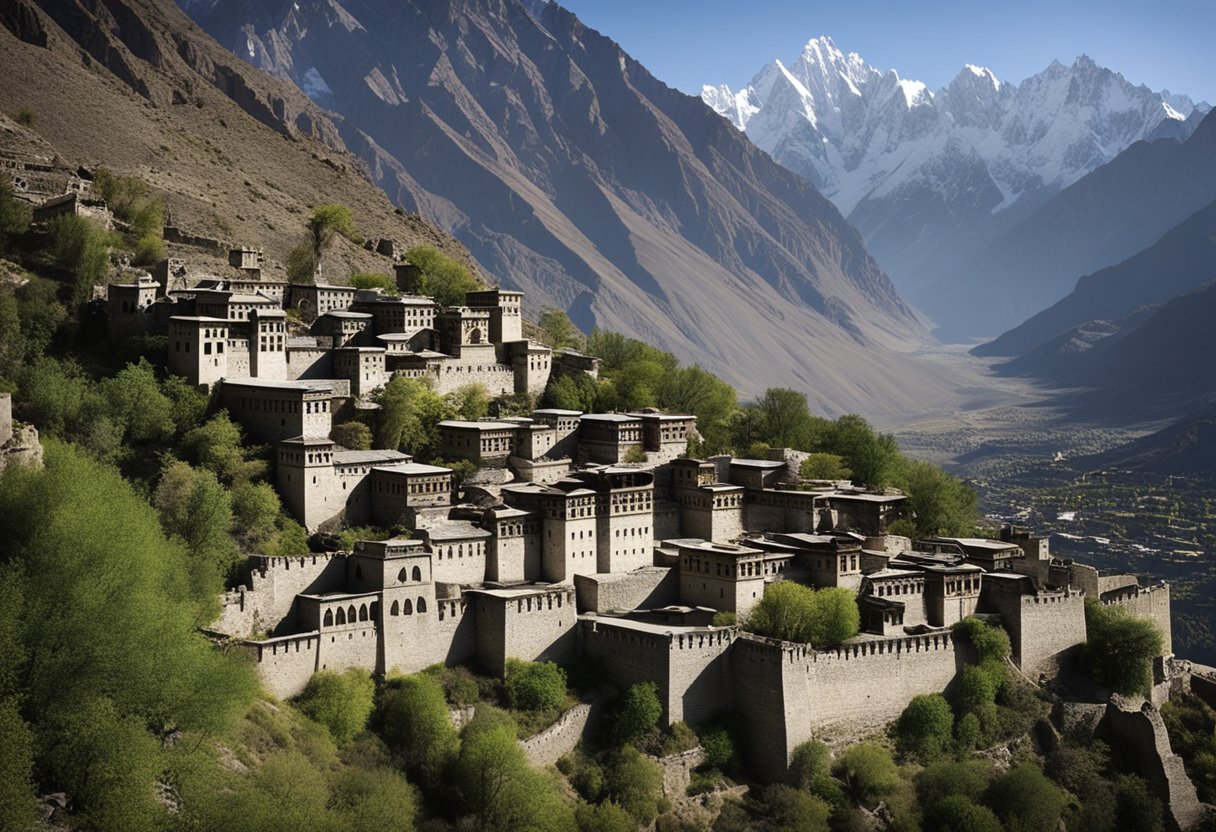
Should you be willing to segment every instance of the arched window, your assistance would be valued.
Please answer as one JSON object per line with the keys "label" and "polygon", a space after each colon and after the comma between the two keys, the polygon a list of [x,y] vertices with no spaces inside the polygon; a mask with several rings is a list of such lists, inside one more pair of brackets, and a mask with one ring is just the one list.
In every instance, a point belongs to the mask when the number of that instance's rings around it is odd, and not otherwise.
{"label": "arched window", "polygon": [[360,606],[358,613],[358,621],[368,621],[368,610],[366,604]]}
{"label": "arched window", "polygon": [[334,619],[332,610],[326,610],[323,621],[323,626],[328,627],[334,625]]}
{"label": "arched window", "polygon": [[422,597],[418,597],[417,602],[417,611],[420,613],[426,613],[426,600]]}
{"label": "arched window", "polygon": [[398,616],[400,613],[400,605],[398,601],[394,600],[391,606],[390,611],[391,616]]}
{"label": "arched window", "polygon": [[353,623],[357,621],[357,614],[356,609],[353,604],[348,607],[347,614],[347,622]]}
{"label": "arched window", "polygon": [[343,609],[339,607],[336,614],[336,625],[342,625],[346,623],[346,618],[345,613]]}
{"label": "arched window", "polygon": [[355,575],[354,573],[355,580],[362,580],[363,578],[362,570],[360,565],[356,565],[355,570]]}
{"label": "arched window", "polygon": [[412,602],[407,599],[403,601],[402,607],[402,611],[403,615],[413,615],[413,609]]}
{"label": "arched window", "polygon": [[407,570],[403,567],[399,572],[398,577],[398,581],[404,583],[407,579]]}
{"label": "arched window", "polygon": [[370,620],[374,622],[378,620],[379,607],[378,602],[372,602],[369,607],[369,612]]}
{"label": "arched window", "polygon": [[415,565],[412,570],[412,581],[422,581],[422,576],[421,571],[419,566]]}

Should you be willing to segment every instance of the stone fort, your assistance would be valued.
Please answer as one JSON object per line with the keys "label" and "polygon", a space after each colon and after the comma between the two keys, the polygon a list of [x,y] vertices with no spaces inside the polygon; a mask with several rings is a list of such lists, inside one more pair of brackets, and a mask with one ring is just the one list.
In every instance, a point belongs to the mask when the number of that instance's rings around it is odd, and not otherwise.
{"label": "stone fort", "polygon": [[[948,691],[971,656],[949,626],[972,614],[996,617],[1010,633],[1015,663],[1032,678],[1051,673],[1062,657],[1085,641],[1084,597],[1122,606],[1159,624],[1170,653],[1169,586],[1143,587],[1132,576],[1105,576],[1088,566],[1051,557],[1045,540],[1008,526],[998,540],[955,538],[910,539],[889,534],[890,523],[910,511],[903,494],[866,492],[847,482],[802,481],[796,453],[774,449],[770,459],[686,456],[695,418],[661,412],[601,413],[539,409],[524,417],[439,423],[443,458],[472,460],[480,475],[458,487],[449,468],[420,463],[401,451],[343,449],[330,438],[333,426],[393,377],[425,378],[441,394],[478,382],[493,395],[541,393],[553,373],[597,373],[595,358],[551,349],[522,338],[521,293],[497,289],[468,293],[463,306],[445,309],[427,297],[263,280],[259,250],[234,249],[228,274],[191,279],[181,262],[168,261],[153,275],[110,287],[106,303],[111,336],[165,332],[170,370],[211,389],[253,440],[275,445],[275,478],[285,506],[310,531],[364,524],[405,530],[399,538],[359,541],[351,550],[287,557],[251,556],[245,584],[226,595],[215,629],[251,652],[265,687],[282,698],[298,694],[315,671],[356,667],[379,673],[469,662],[500,674],[509,658],[563,662],[589,656],[615,684],[656,683],[668,722],[698,723],[732,710],[747,719],[749,753],[762,777],[781,778],[794,747],[812,737],[877,728],[898,715],[915,694]],[[746,617],[771,585],[782,580],[855,592],[863,631],[834,650],[778,641],[712,623],[719,611]],[[404,263],[397,278],[408,293],[412,275]]]}

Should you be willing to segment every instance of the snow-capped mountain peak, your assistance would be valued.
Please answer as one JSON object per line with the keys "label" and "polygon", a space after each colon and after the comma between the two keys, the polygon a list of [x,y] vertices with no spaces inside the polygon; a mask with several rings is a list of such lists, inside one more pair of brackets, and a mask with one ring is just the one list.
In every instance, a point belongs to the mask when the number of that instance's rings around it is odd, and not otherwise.
{"label": "snow-capped mountain peak", "polygon": [[[1167,91],[1154,92],[1081,55],[1068,66],[1056,60],[1041,72],[1017,84],[1001,80],[989,67],[967,63],[950,83],[934,94],[923,82],[902,78],[895,70],[879,71],[854,52],[846,54],[827,36],[810,39],[793,62],[772,61],[736,93],[726,86],[705,87],[701,98],[784,165],[817,184],[860,229],[886,269],[896,277],[916,264],[919,251],[941,243],[940,235],[924,217],[927,210],[935,213],[934,222],[959,225],[977,214],[996,215],[1027,196],[1044,199],[1109,160],[1136,141],[1164,136],[1184,136],[1210,107]],[[903,242],[890,250],[901,259],[883,258],[885,233]]]}

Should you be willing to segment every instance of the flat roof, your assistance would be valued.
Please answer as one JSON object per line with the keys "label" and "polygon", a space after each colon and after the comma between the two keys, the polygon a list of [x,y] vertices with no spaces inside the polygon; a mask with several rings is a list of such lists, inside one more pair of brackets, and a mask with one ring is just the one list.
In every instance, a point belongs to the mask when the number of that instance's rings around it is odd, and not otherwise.
{"label": "flat roof", "polygon": [[696,626],[665,623],[655,623],[640,621],[630,618],[606,616],[593,614],[579,615],[580,620],[593,621],[597,627],[605,626],[664,636],[673,636],[683,634],[716,632],[725,628],[715,628],[707,626]]}
{"label": "flat roof", "polygon": [[402,461],[409,461],[412,457],[399,451],[383,449],[385,450],[350,450],[334,451],[334,462],[338,464],[356,464],[397,460]]}
{"label": "flat roof", "polygon": [[417,530],[419,534],[424,534],[430,540],[447,540],[491,537],[491,532],[476,525],[475,521],[446,519],[433,520],[432,524]]}
{"label": "flat roof", "polygon": [[919,570],[885,568],[878,571],[864,575],[864,577],[871,579],[901,578],[918,576],[923,573]]}
{"label": "flat roof", "polygon": [[292,381],[256,378],[241,378],[233,379],[225,378],[222,383],[226,386],[234,386],[297,391],[302,393],[313,392],[333,392],[333,384],[325,380],[305,381]]}
{"label": "flat roof", "polygon": [[444,427],[456,429],[475,430],[515,430],[519,425],[510,422],[500,421],[490,421],[444,420],[437,423],[440,428]]}
{"label": "flat roof", "polygon": [[966,538],[934,537],[923,539],[927,542],[944,542],[955,543],[961,546],[980,549],[985,549],[995,552],[1021,550],[1016,543],[993,540],[985,538]]}
{"label": "flat roof", "polygon": [[480,588],[468,590],[468,594],[478,594],[506,600],[547,594],[556,589],[564,589],[569,588],[564,586],[551,586],[550,585],[535,587]]}
{"label": "flat roof", "polygon": [[385,466],[375,466],[374,470],[388,473],[399,474],[410,476],[417,475],[447,474],[451,474],[452,470],[448,468],[411,462]]}
{"label": "flat roof", "polygon": [[732,458],[729,464],[733,467],[758,468],[773,469],[786,466],[786,462],[782,461],[737,458]]}
{"label": "flat roof", "polygon": [[227,319],[204,316],[171,316],[170,321],[178,321],[213,324],[222,324],[227,325],[231,322]]}
{"label": "flat roof", "polygon": [[330,310],[319,317],[327,317],[364,320],[373,318],[372,313],[360,312],[354,312],[347,310]]}
{"label": "flat roof", "polygon": [[536,409],[532,411],[533,415],[540,414],[547,415],[576,417],[584,415],[582,411],[550,408],[544,409]]}
{"label": "flat roof", "polygon": [[762,550],[733,544],[717,543],[700,539],[688,539],[680,541],[675,541],[677,546],[709,553],[729,555],[763,555]]}
{"label": "flat roof", "polygon": [[860,493],[854,493],[834,491],[817,495],[833,499],[854,500],[852,501],[881,503],[903,501],[907,499],[906,495],[887,495]]}
{"label": "flat roof", "polygon": [[594,413],[581,415],[583,420],[588,420],[617,423],[637,421],[641,421],[640,417],[616,413],[609,413],[597,414]]}

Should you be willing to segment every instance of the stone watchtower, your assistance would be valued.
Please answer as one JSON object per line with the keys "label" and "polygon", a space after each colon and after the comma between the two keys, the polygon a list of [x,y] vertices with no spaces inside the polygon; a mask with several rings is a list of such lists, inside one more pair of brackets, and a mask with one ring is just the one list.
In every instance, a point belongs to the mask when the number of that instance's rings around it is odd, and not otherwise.
{"label": "stone watchtower", "polygon": [[277,456],[277,485],[287,511],[299,520],[308,530],[314,530],[343,511],[346,506],[346,494],[342,490],[334,469],[334,443],[326,437],[299,437],[279,442]]}
{"label": "stone watchtower", "polygon": [[522,308],[523,292],[495,289],[466,293],[465,305],[472,310],[489,313],[489,340],[494,344],[522,340]]}
{"label": "stone watchtower", "polygon": [[258,308],[251,311],[250,318],[250,375],[256,378],[271,379],[287,379],[286,336],[286,313],[281,309],[268,309]]}

